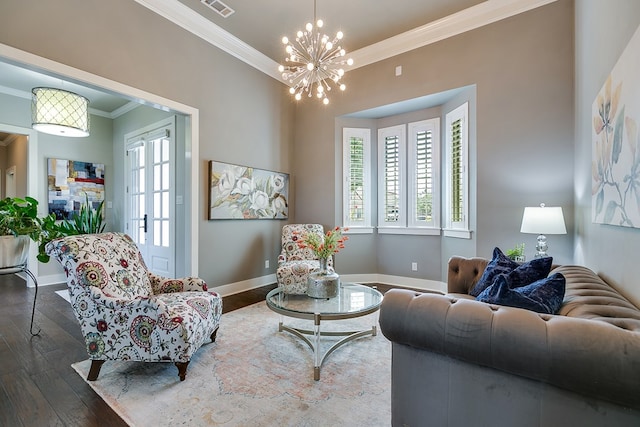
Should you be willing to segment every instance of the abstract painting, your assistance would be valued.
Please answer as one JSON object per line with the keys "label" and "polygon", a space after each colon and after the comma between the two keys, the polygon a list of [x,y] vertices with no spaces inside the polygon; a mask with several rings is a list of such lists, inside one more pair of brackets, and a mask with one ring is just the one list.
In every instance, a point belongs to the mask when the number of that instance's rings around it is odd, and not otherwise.
{"label": "abstract painting", "polygon": [[98,207],[99,203],[105,199],[104,188],[105,168],[104,164],[49,158],[47,166],[48,184],[48,211],[55,214],[57,220],[71,219],[75,213],[79,213],[80,207],[86,203],[87,197],[94,210]]}
{"label": "abstract painting", "polygon": [[209,161],[209,219],[288,219],[289,191],[289,174],[213,161]]}

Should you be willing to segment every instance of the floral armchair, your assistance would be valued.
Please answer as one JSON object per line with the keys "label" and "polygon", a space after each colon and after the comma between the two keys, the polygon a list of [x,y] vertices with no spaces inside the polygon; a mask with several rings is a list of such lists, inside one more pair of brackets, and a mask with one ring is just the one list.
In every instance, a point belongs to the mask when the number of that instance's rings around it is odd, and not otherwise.
{"label": "floral armchair", "polygon": [[121,233],[104,233],[69,236],[47,243],[46,252],[61,263],[66,273],[71,303],[86,343],[87,352],[92,362],[87,380],[92,381],[97,380],[102,364],[107,360],[175,362],[181,382],[185,379],[187,367],[193,353],[208,340],[215,341],[222,312],[222,298],[214,292],[207,292],[206,282],[198,278],[169,279],[160,277],[148,271],[137,246],[128,235]]}
{"label": "floral armchair", "polygon": [[[324,239],[324,230],[321,224],[291,224],[283,226],[281,239],[282,245],[281,253],[278,258],[278,266],[276,272],[278,286],[282,289],[285,294],[306,294],[307,288],[307,280],[310,273],[319,270],[320,263],[317,257],[310,248],[300,248],[298,242],[305,233],[315,233],[319,235]],[[333,266],[333,258],[329,256],[327,264],[329,268]]]}

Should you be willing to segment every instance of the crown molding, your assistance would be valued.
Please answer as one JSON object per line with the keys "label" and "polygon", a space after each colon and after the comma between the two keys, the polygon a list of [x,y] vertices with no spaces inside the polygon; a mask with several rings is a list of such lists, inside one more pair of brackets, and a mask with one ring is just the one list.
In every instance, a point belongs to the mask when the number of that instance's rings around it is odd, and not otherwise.
{"label": "crown molding", "polygon": [[[354,59],[354,65],[348,68],[347,71],[368,65],[492,23],[553,2],[558,0],[487,0],[477,5],[366,47],[350,52],[350,56]],[[227,32],[190,8],[177,1],[155,0],[135,0],[136,2],[249,65],[281,82],[281,76],[277,69],[279,64],[236,37]]]}
{"label": "crown molding", "polygon": [[204,40],[262,72],[280,81],[282,77],[278,71],[279,64],[257,50],[231,34],[188,7],[177,1],[155,0],[134,0],[138,3]]}
{"label": "crown molding", "polygon": [[354,65],[348,69],[353,69],[364,66],[437,42],[481,27],[539,7],[558,0],[488,0],[484,2],[448,16],[352,52],[349,54],[354,60]]}

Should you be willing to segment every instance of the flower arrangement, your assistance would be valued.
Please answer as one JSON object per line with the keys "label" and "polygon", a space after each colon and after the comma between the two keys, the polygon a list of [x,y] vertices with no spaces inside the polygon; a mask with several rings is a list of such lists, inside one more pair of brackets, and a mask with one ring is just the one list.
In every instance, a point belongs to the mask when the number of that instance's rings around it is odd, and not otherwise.
{"label": "flower arrangement", "polygon": [[317,233],[307,233],[302,236],[298,242],[298,246],[301,248],[310,248],[319,259],[327,259],[332,255],[337,253],[346,246],[343,244],[348,240],[348,236],[343,235],[344,232],[348,231],[348,228],[335,227],[335,228],[326,232],[323,240]]}

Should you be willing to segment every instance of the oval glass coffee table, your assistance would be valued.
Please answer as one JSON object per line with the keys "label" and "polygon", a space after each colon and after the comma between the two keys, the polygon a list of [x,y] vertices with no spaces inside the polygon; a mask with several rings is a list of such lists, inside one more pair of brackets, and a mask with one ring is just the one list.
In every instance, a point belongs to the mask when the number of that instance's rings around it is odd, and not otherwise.
{"label": "oval glass coffee table", "polygon": [[[379,308],[383,297],[381,293],[372,287],[351,283],[341,283],[337,297],[326,299],[317,299],[302,295],[284,294],[279,287],[269,292],[266,297],[266,302],[269,308],[275,312],[287,317],[312,320],[314,324],[313,330],[301,329],[284,325],[282,321],[279,322],[279,332],[286,331],[298,337],[306,343],[313,352],[314,364],[314,380],[320,380],[320,369],[325,358],[339,347],[357,338],[369,335],[373,336],[377,335],[376,320],[370,329],[351,331],[321,331],[321,321],[350,319],[360,317],[376,312]],[[333,345],[322,354],[320,346],[322,336],[344,337]]]}

